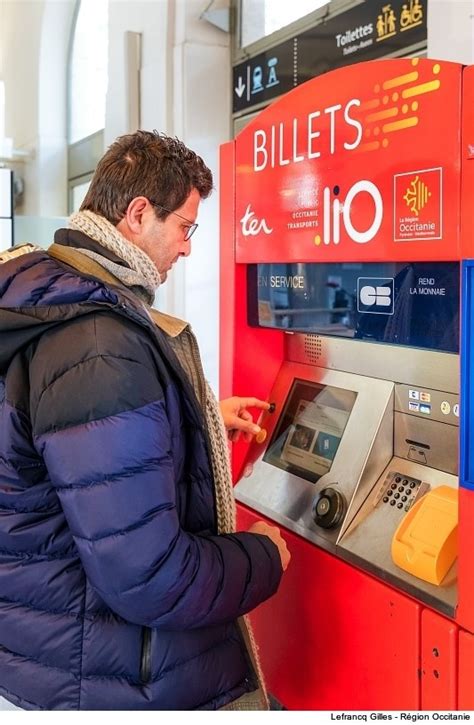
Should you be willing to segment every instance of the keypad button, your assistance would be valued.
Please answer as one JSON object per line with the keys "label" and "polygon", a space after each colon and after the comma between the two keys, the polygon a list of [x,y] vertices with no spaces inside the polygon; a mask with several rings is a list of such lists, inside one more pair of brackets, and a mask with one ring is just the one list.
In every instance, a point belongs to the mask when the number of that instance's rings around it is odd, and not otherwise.
{"label": "keypad button", "polygon": [[383,499],[383,502],[386,503],[390,500],[389,499],[386,495]]}
{"label": "keypad button", "polygon": [[391,496],[393,492],[390,488],[386,493],[387,496]]}
{"label": "keypad button", "polygon": [[398,493],[394,493],[394,499],[398,499],[400,498],[400,494]]}
{"label": "keypad button", "polygon": [[402,484],[406,485],[407,483],[408,485],[408,480],[405,478],[402,480]]}
{"label": "keypad button", "polygon": [[416,486],[416,484],[413,480],[411,483],[410,481],[410,485],[409,483],[411,489],[414,489]]}
{"label": "keypad button", "polygon": [[394,490],[397,488],[397,485],[394,483],[391,484],[391,489]]}
{"label": "keypad button", "polygon": [[404,491],[404,487],[403,486],[399,486],[398,489],[399,492],[403,492]]}
{"label": "keypad button", "polygon": [[401,502],[397,504],[397,508],[400,509],[404,508],[403,507],[403,505]]}
{"label": "keypad button", "polygon": [[396,502],[393,498],[390,502],[391,507],[392,506],[395,506]]}
{"label": "keypad button", "polygon": [[401,501],[404,502],[408,501],[407,500],[407,496],[403,495],[401,497]]}
{"label": "keypad button", "polygon": [[395,478],[395,482],[398,483],[400,483],[401,479],[401,477],[400,476],[396,476]]}

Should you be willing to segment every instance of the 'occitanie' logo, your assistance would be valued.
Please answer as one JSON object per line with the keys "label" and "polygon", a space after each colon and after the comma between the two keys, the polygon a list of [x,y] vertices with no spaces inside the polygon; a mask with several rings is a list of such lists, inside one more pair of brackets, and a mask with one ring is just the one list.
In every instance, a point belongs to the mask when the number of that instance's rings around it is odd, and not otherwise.
{"label": "'occitanie' logo", "polygon": [[431,195],[429,188],[417,175],[410,183],[403,198],[411,212],[417,216],[419,216],[420,211],[426,206]]}

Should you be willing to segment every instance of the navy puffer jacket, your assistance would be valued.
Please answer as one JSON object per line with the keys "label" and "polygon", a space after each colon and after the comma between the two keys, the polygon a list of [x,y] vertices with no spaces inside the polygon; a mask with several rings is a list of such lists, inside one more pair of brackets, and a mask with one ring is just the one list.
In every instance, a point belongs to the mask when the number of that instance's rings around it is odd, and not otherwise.
{"label": "navy puffer jacket", "polygon": [[[164,336],[148,319],[136,297],[128,291],[81,274],[41,252],[32,252],[0,266],[0,694],[25,709],[216,709],[258,686],[236,619],[275,593],[281,578],[281,565],[277,549],[268,537],[246,533],[217,535],[213,481],[202,414],[195,396]],[[62,243],[86,247],[87,237],[62,231]]]}

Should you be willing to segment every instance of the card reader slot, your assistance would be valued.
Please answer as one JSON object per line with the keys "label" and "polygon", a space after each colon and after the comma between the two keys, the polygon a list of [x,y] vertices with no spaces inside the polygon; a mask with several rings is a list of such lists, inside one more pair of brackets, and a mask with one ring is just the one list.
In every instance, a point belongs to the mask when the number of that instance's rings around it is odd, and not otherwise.
{"label": "card reader slot", "polygon": [[405,440],[408,445],[412,445],[429,450],[431,449],[431,446],[427,444],[417,441],[407,438]]}

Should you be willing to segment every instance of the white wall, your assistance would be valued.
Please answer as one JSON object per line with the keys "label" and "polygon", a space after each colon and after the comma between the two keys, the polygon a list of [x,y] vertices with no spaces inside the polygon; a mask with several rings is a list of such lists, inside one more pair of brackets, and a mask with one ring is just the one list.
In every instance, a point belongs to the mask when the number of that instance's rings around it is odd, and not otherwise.
{"label": "white wall", "polygon": [[202,204],[199,219],[199,227],[192,239],[192,253],[182,266],[182,282],[179,289],[187,291],[185,295],[175,295],[175,300],[181,305],[183,317],[190,321],[198,337],[208,379],[217,393],[218,387],[219,234],[218,163],[219,145],[230,139],[231,77],[229,35],[198,19],[201,11],[210,3],[188,0],[187,4],[181,2],[177,5],[174,86],[181,89],[181,104],[175,90],[175,115],[176,133],[192,148],[201,155],[213,172],[216,191]]}
{"label": "white wall", "polygon": [[471,65],[474,61],[474,0],[429,0],[428,5],[428,57]]}
{"label": "white wall", "polygon": [[3,0],[0,4],[0,74],[5,82],[6,109],[5,130],[7,136],[12,136],[18,148],[34,148],[38,131],[38,64],[41,40],[41,31],[44,9],[44,0],[18,2],[14,0]]}
{"label": "white wall", "polygon": [[[209,4],[209,0],[159,0],[155,2],[137,0],[110,3],[109,80],[106,119],[105,140],[107,146],[119,135],[128,132],[126,107],[124,35],[127,31],[141,32],[142,36],[141,105],[141,127],[150,130],[155,128],[180,138],[201,156],[213,171],[216,187],[218,183],[218,147],[230,138],[230,59],[229,36],[198,17]],[[188,320],[197,334],[206,374],[213,387],[217,391],[218,371],[218,262],[219,256],[218,195],[216,190],[202,205],[199,217],[199,228],[192,240],[192,255],[175,266],[172,274],[157,296],[157,306],[162,310]]]}
{"label": "white wall", "polygon": [[105,147],[109,146],[117,137],[131,130],[127,126],[125,35],[127,31],[142,33],[141,81],[141,128],[148,129],[157,128],[167,131],[167,102],[168,86],[171,80],[168,58],[170,54],[169,46],[169,24],[172,17],[172,6],[170,14],[168,0],[158,0],[154,2],[147,0],[128,0],[119,2],[112,0],[109,6],[109,81],[107,97],[105,137]]}
{"label": "white wall", "polygon": [[[126,106],[125,31],[133,31],[142,33],[141,98],[141,128],[155,128],[179,137],[204,158],[214,173],[217,187],[218,146],[230,137],[230,61],[229,36],[200,18],[210,0],[110,0],[109,19],[109,82],[106,111],[105,143],[107,147],[118,135],[128,132]],[[15,170],[25,178],[25,199],[17,214],[59,216],[67,213],[66,77],[68,44],[75,0],[2,0],[0,4],[0,75],[6,83],[6,136],[13,136],[15,147],[32,152],[32,158],[25,163],[13,164]],[[180,261],[174,274],[158,293],[158,304],[164,310],[189,320],[198,335],[207,376],[217,390],[218,370],[218,198],[217,191],[203,205],[199,219],[200,227],[193,240],[194,253],[189,259]]]}
{"label": "white wall", "polygon": [[[38,78],[37,71],[41,37],[41,25],[43,17],[44,5],[43,1],[18,3],[13,0],[0,1],[0,75],[5,83],[5,135],[12,138],[16,148],[34,153],[37,144],[38,126]],[[28,180],[28,193],[25,197],[25,207],[28,206],[30,213],[36,213],[35,204],[36,188],[31,180],[33,172],[33,162],[26,164],[20,163],[11,165],[15,172]]]}
{"label": "white wall", "polygon": [[67,61],[70,35],[74,11],[74,0],[61,0],[54,2],[45,2],[44,7],[38,69],[38,132],[36,144],[36,175],[33,181],[37,196],[36,213],[49,217],[66,215],[68,207],[67,176]]}
{"label": "white wall", "polygon": [[67,51],[74,4],[74,0],[2,0],[0,20],[0,76],[5,82],[6,111],[5,135],[13,138],[15,148],[31,153],[31,157],[27,162],[11,164],[16,173],[25,179],[24,201],[17,213],[47,216],[63,215],[67,212],[66,71]]}

